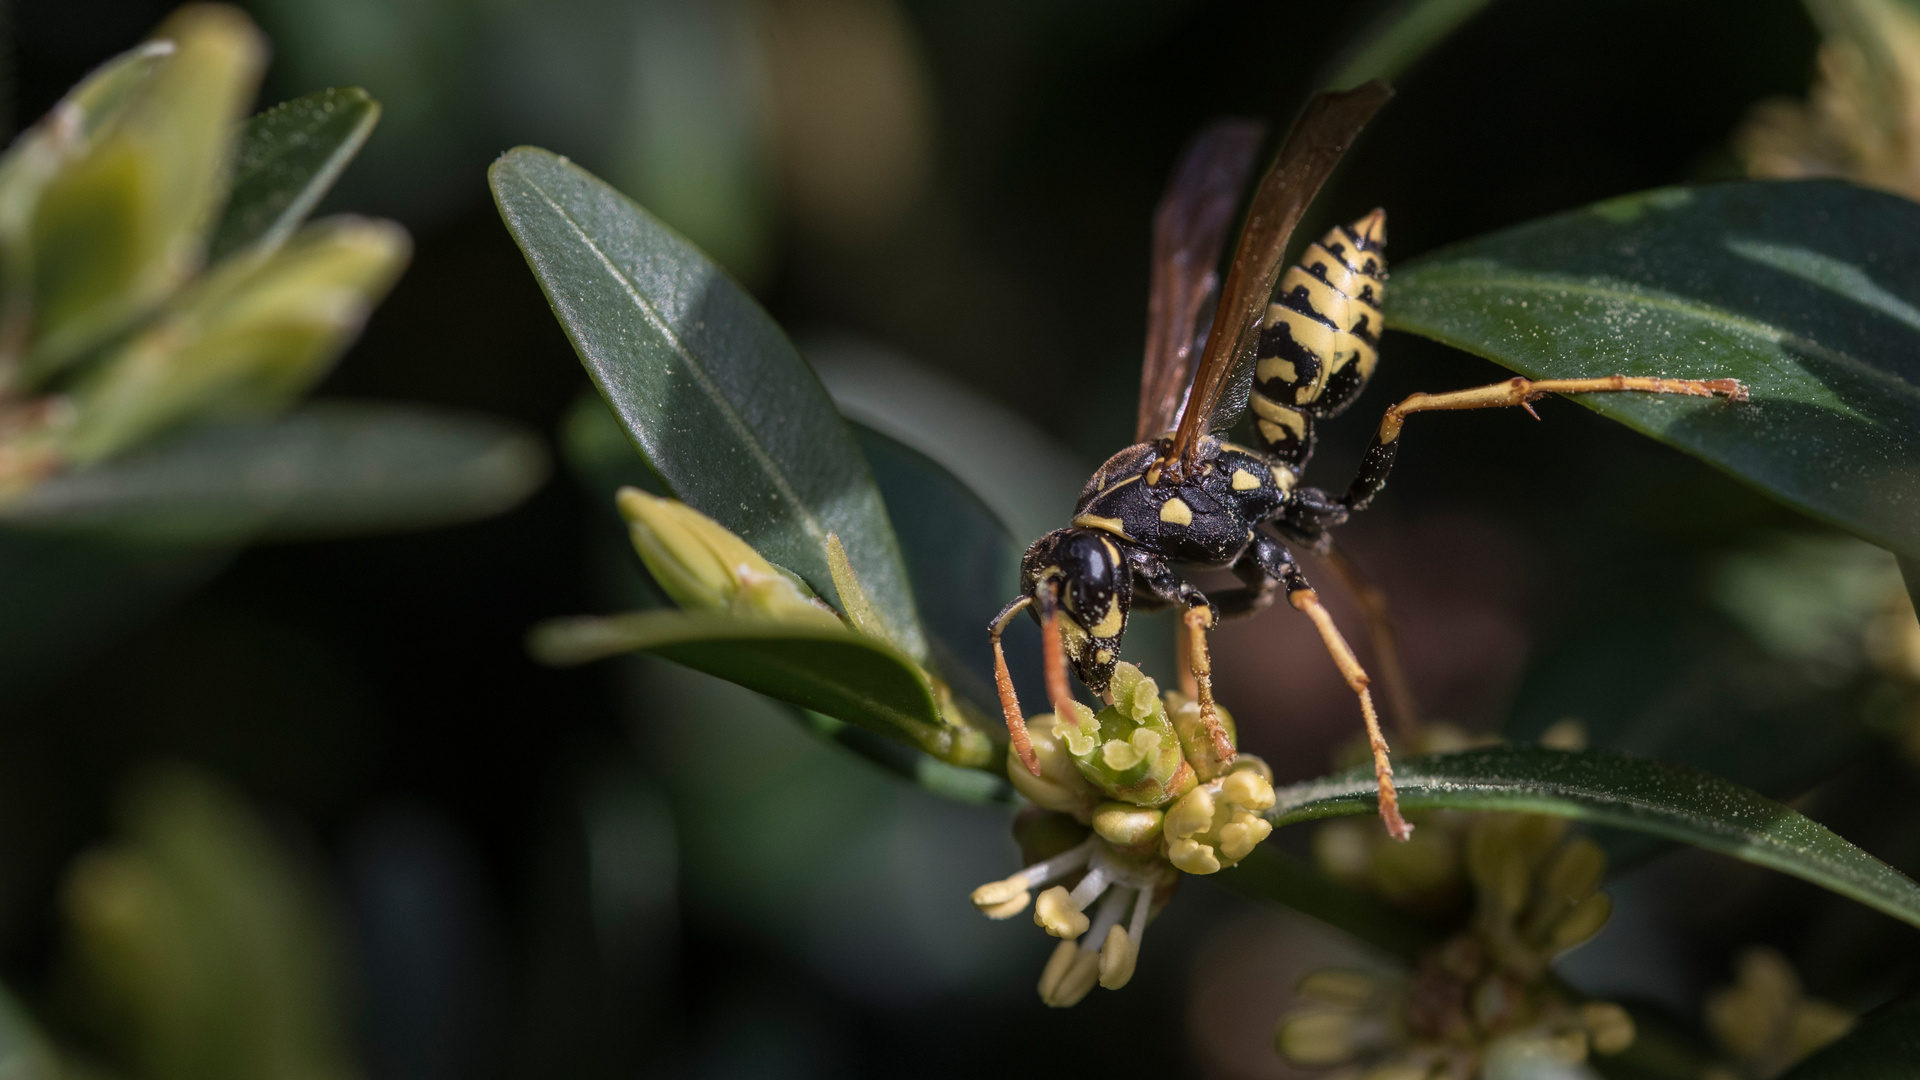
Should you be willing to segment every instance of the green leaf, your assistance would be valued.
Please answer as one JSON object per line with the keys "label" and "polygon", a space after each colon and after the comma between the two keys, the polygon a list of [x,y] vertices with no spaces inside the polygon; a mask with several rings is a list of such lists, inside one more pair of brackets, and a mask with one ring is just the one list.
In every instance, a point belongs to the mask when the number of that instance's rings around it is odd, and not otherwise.
{"label": "green leaf", "polygon": [[[1578,394],[1579,403],[1725,469],[1795,507],[1897,551],[1920,555],[1920,230],[1920,204],[1833,181],[1741,183],[1660,190],[1619,198],[1447,248],[1396,271],[1388,296],[1388,325],[1476,353],[1528,376],[1558,378],[1624,374],[1743,380],[1753,399],[1745,403],[1639,394]],[[1412,422],[1414,438],[1422,426],[1463,421],[1428,416]]]}
{"label": "green leaf", "polygon": [[650,611],[624,615],[553,620],[535,628],[529,640],[532,653],[546,663],[575,664],[627,652],[646,651],[782,700],[905,742],[949,763],[974,766],[986,764],[993,750],[983,733],[946,723],[927,677],[909,658],[879,642],[856,634],[680,611]]}
{"label": "green leaf", "polygon": [[[1403,809],[1448,808],[1551,814],[1676,840],[1786,873],[1854,899],[1903,921],[1920,927],[1920,887],[1903,874],[1797,812],[1738,785],[1691,768],[1594,751],[1569,752],[1530,747],[1502,747],[1396,762],[1395,777]],[[1376,812],[1376,788],[1371,768],[1363,767],[1333,777],[1283,788],[1269,817],[1276,826],[1333,816]]]}
{"label": "green leaf", "polygon": [[524,146],[503,156],[489,171],[497,205],[594,382],[672,494],[739,534],[769,559],[799,574],[823,597],[836,598],[824,546],[829,532],[840,536],[854,569],[892,633],[918,659],[926,651],[906,572],[880,496],[857,446],[818,381],[770,317],[723,270],[646,211],[563,157]]}
{"label": "green leaf", "polygon": [[1863,1018],[1855,1029],[1787,1072],[1780,1080],[1911,1080],[1920,1074],[1920,996],[1912,996],[1884,1007]]}
{"label": "green leaf", "polygon": [[332,88],[279,104],[249,119],[242,128],[230,196],[209,246],[208,259],[215,261],[252,244],[268,251],[279,246],[312,211],[370,135],[380,115],[380,104],[360,88]]}
{"label": "green leaf", "polygon": [[181,543],[228,543],[249,537],[297,538],[431,527],[488,516],[513,506],[538,486],[545,474],[546,455],[538,440],[511,424],[484,417],[405,406],[324,402],[273,419],[211,425],[194,429],[127,456],[52,478],[0,509],[0,523],[18,529],[71,530]]}
{"label": "green leaf", "polygon": [[[856,423],[852,427],[884,497],[890,522],[900,542],[927,631],[931,662],[952,687],[992,715],[998,715],[990,651],[986,645],[986,627],[1003,604],[1017,593],[1020,550],[1010,534],[984,502],[938,462],[885,435]],[[1024,656],[1037,670],[1037,649]]]}
{"label": "green leaf", "polygon": [[1446,37],[1488,5],[1492,0],[1394,0],[1347,46],[1329,68],[1330,72],[1322,81],[1325,89],[1348,90],[1374,78],[1397,79]]}

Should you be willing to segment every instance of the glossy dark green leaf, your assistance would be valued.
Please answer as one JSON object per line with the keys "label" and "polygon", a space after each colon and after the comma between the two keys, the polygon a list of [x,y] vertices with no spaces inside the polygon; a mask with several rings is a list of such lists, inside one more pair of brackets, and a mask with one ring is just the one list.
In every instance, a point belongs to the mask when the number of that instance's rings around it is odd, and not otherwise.
{"label": "glossy dark green leaf", "polygon": [[1913,1080],[1920,1075],[1920,996],[1912,996],[1886,1006],[1862,1018],[1852,1032],[1818,1052],[1786,1073],[1780,1080]]}
{"label": "glossy dark green leaf", "polygon": [[203,426],[117,459],[54,478],[0,509],[0,524],[20,529],[73,530],[179,543],[223,543],[250,537],[295,538],[433,527],[487,516],[515,505],[541,483],[546,469],[545,451],[536,440],[513,425],[495,419],[406,406],[318,402],[274,419]]}
{"label": "glossy dark green leaf", "polygon": [[[1920,927],[1920,885],[1800,813],[1740,786],[1695,769],[1596,751],[1569,752],[1530,747],[1499,747],[1396,763],[1396,779],[1403,809],[1441,807],[1551,814],[1676,840],[1786,873],[1852,898],[1903,921]],[[1283,788],[1269,817],[1278,825],[1346,814],[1375,813],[1376,795],[1371,768],[1361,768],[1322,780]]]}
{"label": "glossy dark green leaf", "polygon": [[[1741,379],[1753,397],[1744,403],[1638,394],[1580,394],[1579,403],[1734,473],[1793,506],[1896,551],[1920,555],[1920,203],[1841,183],[1811,181],[1743,183],[1659,190],[1615,199],[1445,249],[1397,270],[1388,297],[1387,324],[1476,353],[1533,378],[1625,374]],[[1469,421],[1435,416],[1412,420],[1407,437],[1417,441],[1424,426]]]}
{"label": "glossy dark green leaf", "polygon": [[671,493],[741,535],[769,559],[798,573],[823,597],[837,598],[824,550],[827,534],[838,534],[857,574],[903,651],[922,657],[925,647],[907,575],[881,499],[857,445],[812,372],[767,313],[716,264],[643,209],[562,156],[521,147],[497,160],[489,173],[498,207],[596,385]]}
{"label": "glossy dark green leaf", "polygon": [[529,646],[536,657],[548,663],[575,664],[628,652],[647,651],[778,699],[902,741],[950,763],[976,765],[986,763],[992,751],[983,734],[945,723],[931,686],[911,660],[883,644],[857,634],[679,611],[650,611],[624,615],[553,620],[534,629]]}
{"label": "glossy dark green leaf", "polygon": [[983,709],[997,710],[986,627],[1000,609],[1017,591],[1020,548],[991,510],[947,470],[932,459],[872,429],[855,424],[855,434],[882,493],[890,521],[902,547],[928,637],[930,662],[949,683]]}
{"label": "glossy dark green leaf", "polygon": [[1326,89],[1348,90],[1374,78],[1397,79],[1468,19],[1481,12],[1492,0],[1393,0],[1341,51],[1323,82]]}
{"label": "glossy dark green leaf", "polygon": [[367,139],[379,118],[381,106],[361,88],[332,88],[279,104],[249,119],[242,128],[229,199],[210,242],[209,260],[217,260],[248,245],[275,248],[309,215]]}

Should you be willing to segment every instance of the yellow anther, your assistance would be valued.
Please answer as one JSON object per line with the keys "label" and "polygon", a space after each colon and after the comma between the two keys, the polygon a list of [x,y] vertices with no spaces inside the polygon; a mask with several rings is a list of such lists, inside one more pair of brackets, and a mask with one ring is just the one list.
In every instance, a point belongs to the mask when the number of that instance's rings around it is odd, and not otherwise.
{"label": "yellow anther", "polygon": [[1224,778],[1221,785],[1221,795],[1228,801],[1256,813],[1272,808],[1276,799],[1271,783],[1257,772],[1249,769],[1233,771]]}
{"label": "yellow anther", "polygon": [[1070,1007],[1080,1002],[1097,982],[1100,964],[1098,953],[1080,949],[1071,942],[1064,942],[1056,950],[1043,974],[1039,989],[1044,1004],[1058,1008]]}
{"label": "yellow anther", "polygon": [[982,885],[973,891],[971,899],[975,906],[982,909],[999,906],[1024,894],[1029,890],[1024,874],[1017,874],[1007,879]]}
{"label": "yellow anther", "polygon": [[1243,859],[1271,833],[1273,827],[1266,820],[1244,812],[1237,812],[1230,823],[1219,830],[1220,839],[1219,854],[1225,864],[1236,863]]}
{"label": "yellow anther", "polygon": [[994,920],[1003,920],[1018,914],[1026,908],[1031,898],[1029,893],[1023,891],[1016,896],[998,905],[980,908],[981,912]]}
{"label": "yellow anther", "polygon": [[1098,983],[1105,988],[1115,991],[1125,986],[1134,973],[1138,951],[1126,930],[1120,926],[1116,925],[1110,928],[1099,952],[1098,963]]}
{"label": "yellow anther", "polygon": [[1051,935],[1068,940],[1076,939],[1088,929],[1090,921],[1084,913],[1072,904],[1068,890],[1063,886],[1055,886],[1042,891],[1035,904],[1034,921]]}
{"label": "yellow anther", "polygon": [[1207,830],[1211,826],[1214,814],[1214,800],[1211,792],[1205,785],[1196,788],[1178,801],[1166,816],[1165,828],[1170,837],[1179,840]]}
{"label": "yellow anther", "polygon": [[1631,1015],[1619,1005],[1608,1002],[1590,1002],[1580,1005],[1581,1021],[1589,1036],[1592,1050],[1599,1055],[1611,1055],[1620,1053],[1631,1047],[1635,1039],[1636,1031]]}
{"label": "yellow anther", "polygon": [[1595,892],[1580,902],[1555,926],[1548,944],[1549,955],[1557,954],[1589,940],[1602,929],[1610,916],[1612,903],[1607,894]]}
{"label": "yellow anther", "polygon": [[1351,1060],[1358,1052],[1356,1033],[1357,1014],[1353,1010],[1320,1008],[1296,1013],[1283,1017],[1276,1032],[1275,1047],[1279,1054],[1291,1064],[1305,1069],[1338,1065]]}
{"label": "yellow anther", "polygon": [[1580,839],[1565,846],[1553,857],[1542,876],[1541,887],[1545,899],[1570,904],[1580,900],[1598,888],[1605,874],[1607,861],[1604,852],[1592,840]]}
{"label": "yellow anther", "polygon": [[1212,847],[1189,839],[1175,839],[1168,844],[1168,859],[1178,869],[1189,874],[1202,875],[1214,873],[1222,868]]}
{"label": "yellow anther", "polygon": [[1076,960],[1079,950],[1075,942],[1065,939],[1057,945],[1043,969],[1038,986],[1038,991],[1044,1002],[1053,1006],[1052,996]]}
{"label": "yellow anther", "polygon": [[1377,992],[1378,984],[1374,978],[1362,972],[1346,969],[1321,969],[1309,973],[1303,977],[1295,990],[1299,996],[1328,1004],[1343,1005],[1357,1008],[1366,1002]]}

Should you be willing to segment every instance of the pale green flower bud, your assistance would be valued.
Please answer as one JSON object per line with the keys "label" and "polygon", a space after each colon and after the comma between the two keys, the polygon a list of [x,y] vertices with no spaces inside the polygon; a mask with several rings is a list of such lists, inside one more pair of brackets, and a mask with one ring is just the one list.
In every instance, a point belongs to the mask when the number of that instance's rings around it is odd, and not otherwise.
{"label": "pale green flower bud", "polygon": [[1038,715],[1027,721],[1030,744],[1041,766],[1041,775],[1037,777],[1030,773],[1016,755],[1007,754],[1006,776],[1017,791],[1035,805],[1047,810],[1072,815],[1082,820],[1100,800],[1100,794],[1082,775],[1063,742],[1055,733],[1055,715],[1048,713]]}
{"label": "pale green flower bud", "polygon": [[1256,760],[1242,766],[1237,763],[1226,775],[1199,785],[1176,802],[1167,813],[1164,825],[1167,857],[1178,869],[1191,874],[1208,874],[1241,861],[1271,833],[1273,826],[1257,813],[1274,805],[1275,796],[1264,765]]}
{"label": "pale green flower bud", "polygon": [[1581,1022],[1588,1034],[1593,1052],[1604,1056],[1618,1054],[1631,1047],[1636,1038],[1636,1029],[1631,1015],[1619,1005],[1609,1002],[1587,1002],[1578,1007]]}
{"label": "pale green flower bud", "polygon": [[662,590],[684,610],[722,612],[743,618],[780,621],[832,629],[845,629],[836,615],[819,601],[798,577],[773,565],[742,539],[712,519],[678,501],[627,487],[616,493],[616,504],[629,525],[635,549]]}
{"label": "pale green flower bud", "polygon": [[1114,703],[1092,717],[1076,717],[1073,723],[1056,723],[1056,733],[1064,741],[1084,777],[1111,798],[1149,807],[1164,805],[1192,780],[1192,769],[1186,764],[1178,737],[1168,719],[1156,685],[1131,664],[1117,663],[1111,686]]}
{"label": "pale green flower bud", "polygon": [[1118,848],[1132,850],[1157,843],[1162,827],[1163,815],[1161,811],[1116,801],[1108,801],[1099,805],[1094,812],[1092,822],[1093,830],[1108,842]]}

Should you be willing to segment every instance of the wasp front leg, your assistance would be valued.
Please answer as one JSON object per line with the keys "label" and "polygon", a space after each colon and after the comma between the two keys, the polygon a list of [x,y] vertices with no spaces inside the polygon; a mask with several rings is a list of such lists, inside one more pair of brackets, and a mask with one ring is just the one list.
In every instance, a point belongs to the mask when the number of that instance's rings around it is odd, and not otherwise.
{"label": "wasp front leg", "polygon": [[[1199,704],[1209,760],[1194,762],[1197,769],[1207,776],[1218,775],[1237,757],[1237,752],[1219,719],[1212,692],[1210,655],[1205,635],[1218,621],[1218,609],[1201,590],[1180,578],[1161,558],[1136,549],[1129,554],[1136,582],[1146,590],[1146,596],[1162,605],[1184,606],[1180,643],[1182,690]],[[1146,598],[1136,591],[1136,600]]]}

